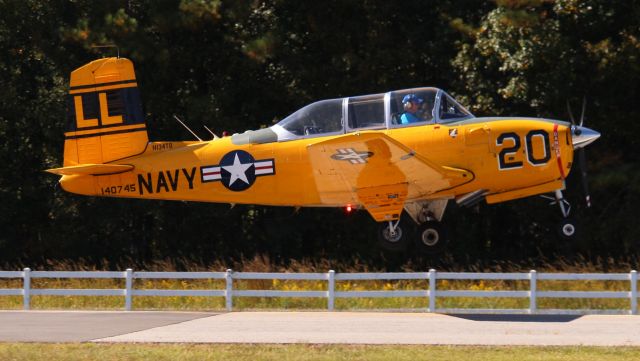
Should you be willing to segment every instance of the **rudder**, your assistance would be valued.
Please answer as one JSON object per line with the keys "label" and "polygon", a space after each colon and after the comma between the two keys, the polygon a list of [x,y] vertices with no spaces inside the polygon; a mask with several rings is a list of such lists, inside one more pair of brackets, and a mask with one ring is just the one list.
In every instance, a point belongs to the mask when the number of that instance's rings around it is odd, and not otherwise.
{"label": "rudder", "polygon": [[89,63],[75,70],[71,74],[68,102],[68,113],[64,149],[64,167],[85,164],[97,164],[106,163],[142,153],[148,144],[148,136],[139,92],[132,62],[124,58],[103,58]]}

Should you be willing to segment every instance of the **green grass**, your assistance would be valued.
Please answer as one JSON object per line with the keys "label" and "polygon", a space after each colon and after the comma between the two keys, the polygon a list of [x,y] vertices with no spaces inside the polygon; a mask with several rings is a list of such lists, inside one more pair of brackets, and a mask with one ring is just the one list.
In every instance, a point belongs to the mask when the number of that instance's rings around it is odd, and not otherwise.
{"label": "green grass", "polygon": [[278,360],[404,360],[473,361],[477,360],[514,361],[542,360],[585,361],[593,360],[601,361],[634,360],[640,359],[640,348],[622,347],[495,347],[473,346],[385,346],[363,345],[262,345],[232,344],[212,345],[199,344],[193,345],[162,344],[42,344],[7,343],[0,345],[0,360],[38,360],[42,359],[70,361],[75,360],[152,360],[156,361],[169,360],[236,360],[241,361]]}

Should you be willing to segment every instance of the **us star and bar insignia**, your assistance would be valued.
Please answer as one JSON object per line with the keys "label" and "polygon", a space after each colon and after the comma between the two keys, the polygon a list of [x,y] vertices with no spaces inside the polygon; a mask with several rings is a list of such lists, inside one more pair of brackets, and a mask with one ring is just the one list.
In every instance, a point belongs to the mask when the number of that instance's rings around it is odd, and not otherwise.
{"label": "us star and bar insignia", "polygon": [[236,150],[228,153],[223,156],[218,165],[206,166],[201,166],[201,179],[202,183],[221,181],[226,188],[232,191],[244,191],[252,186],[258,176],[266,176],[275,174],[275,163],[273,159],[255,160],[251,154],[242,150]]}

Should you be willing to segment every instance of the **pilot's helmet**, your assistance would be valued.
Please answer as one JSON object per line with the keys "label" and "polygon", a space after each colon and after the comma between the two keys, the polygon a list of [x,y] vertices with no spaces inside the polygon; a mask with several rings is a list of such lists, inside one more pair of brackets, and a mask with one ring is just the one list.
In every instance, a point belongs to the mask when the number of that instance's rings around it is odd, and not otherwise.
{"label": "pilot's helmet", "polygon": [[423,99],[412,93],[404,96],[402,100],[402,104],[406,109],[409,103],[413,103],[419,105],[421,105],[424,101]]}

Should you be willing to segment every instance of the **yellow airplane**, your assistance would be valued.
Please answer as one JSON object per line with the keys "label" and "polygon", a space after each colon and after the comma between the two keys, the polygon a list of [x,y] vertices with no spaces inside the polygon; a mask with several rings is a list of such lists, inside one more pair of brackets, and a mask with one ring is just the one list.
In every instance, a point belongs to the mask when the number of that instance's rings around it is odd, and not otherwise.
{"label": "yellow airplane", "polygon": [[[452,200],[461,205],[472,205],[483,200],[490,204],[551,192],[564,217],[559,227],[564,237],[574,236],[577,227],[569,217],[570,207],[561,194],[574,159],[574,149],[583,148],[601,135],[579,124],[547,119],[511,117],[477,118],[441,89],[427,87],[394,91],[378,94],[323,100],[305,106],[271,127],[206,141],[171,141],[149,142],[137,83],[132,62],[124,58],[103,58],[87,64],[71,72],[63,167],[47,170],[61,176],[60,184],[67,192],[95,196],[305,207],[341,207],[365,209],[380,225],[379,238],[385,248],[392,250],[405,249],[412,235],[419,248],[429,251],[442,246],[447,237],[441,222],[447,204]],[[417,225],[418,233],[414,234],[407,222],[399,223],[404,210]]]}

